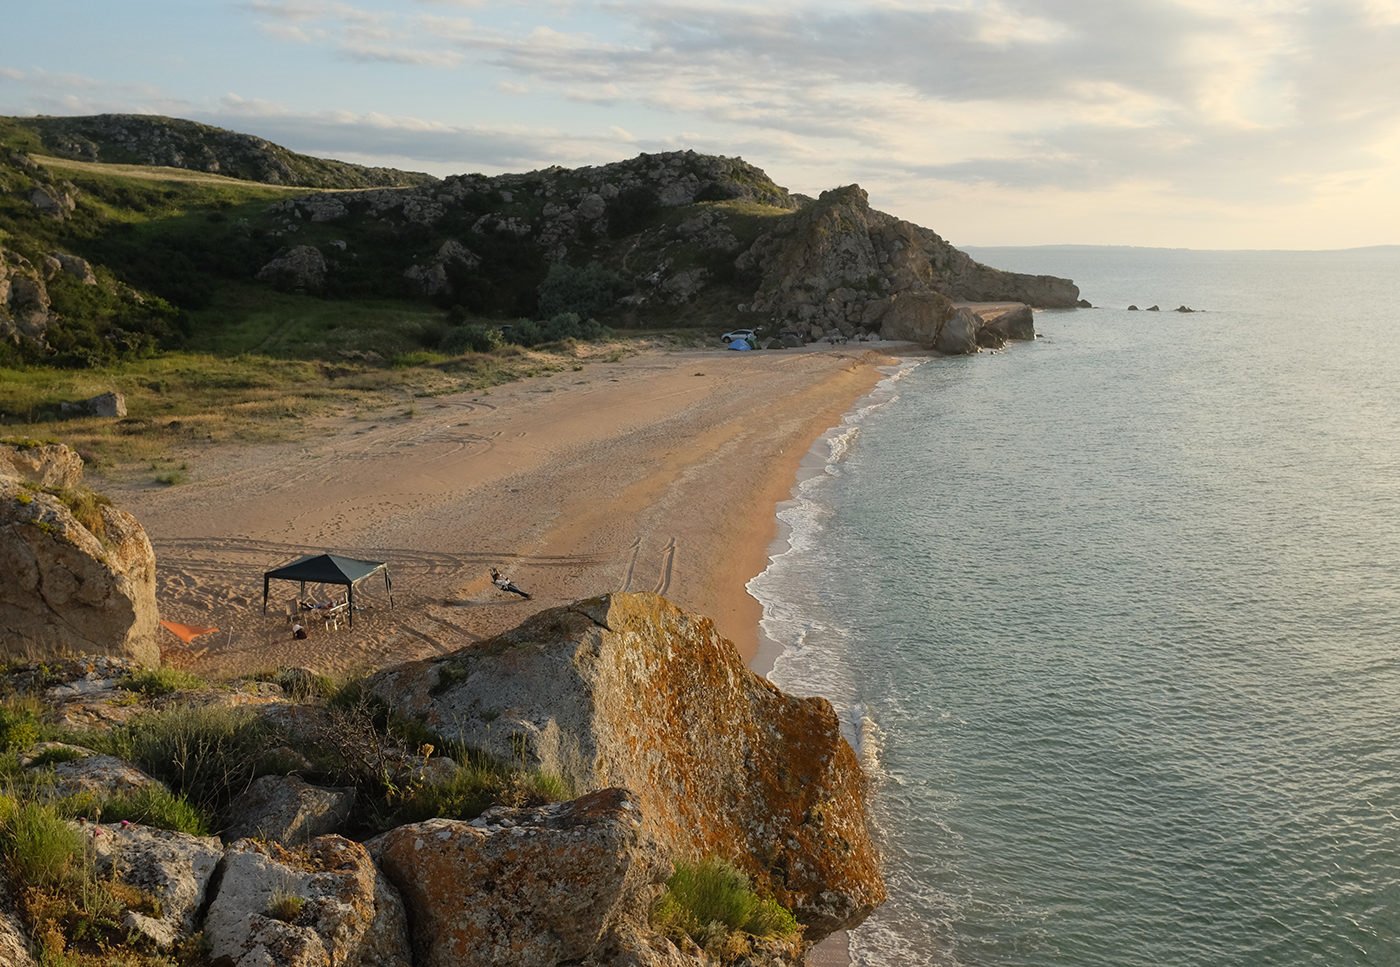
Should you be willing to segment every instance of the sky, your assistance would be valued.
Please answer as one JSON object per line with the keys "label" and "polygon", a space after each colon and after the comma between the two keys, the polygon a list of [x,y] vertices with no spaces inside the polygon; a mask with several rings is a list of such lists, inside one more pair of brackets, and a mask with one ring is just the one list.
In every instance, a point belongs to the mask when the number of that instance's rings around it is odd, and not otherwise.
{"label": "sky", "polygon": [[765,0],[523,0],[511,3],[470,0],[42,0],[6,10],[0,42],[0,115],[150,113],[190,119],[262,137],[301,153],[438,174],[520,172],[553,165],[576,167],[680,148],[745,158],[788,189],[809,194],[856,182],[868,190],[872,206],[925,226],[958,245],[1113,244],[1199,248],[1325,249],[1400,243],[1400,0]]}

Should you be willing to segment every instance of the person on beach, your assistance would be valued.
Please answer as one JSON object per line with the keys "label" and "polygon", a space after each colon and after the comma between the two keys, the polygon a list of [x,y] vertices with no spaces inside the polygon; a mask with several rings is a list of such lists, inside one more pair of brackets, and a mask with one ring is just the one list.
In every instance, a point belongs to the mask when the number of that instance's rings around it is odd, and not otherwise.
{"label": "person on beach", "polygon": [[516,594],[527,600],[531,598],[531,595],[521,589],[511,581],[500,573],[494,566],[491,570],[491,579],[494,586],[501,590]]}
{"label": "person on beach", "polygon": [[293,638],[295,639],[302,640],[307,639],[308,635],[306,628],[299,623],[294,623],[292,630]]}

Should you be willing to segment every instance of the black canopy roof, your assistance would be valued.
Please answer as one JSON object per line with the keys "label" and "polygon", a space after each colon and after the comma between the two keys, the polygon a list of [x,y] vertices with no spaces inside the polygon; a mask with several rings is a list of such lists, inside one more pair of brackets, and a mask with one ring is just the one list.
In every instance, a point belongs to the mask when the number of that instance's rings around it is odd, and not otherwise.
{"label": "black canopy roof", "polygon": [[361,560],[326,553],[315,555],[308,555],[281,567],[265,572],[263,610],[265,614],[271,579],[299,581],[303,584],[310,583],[341,584],[348,587],[349,617],[352,626],[354,618],[353,596],[355,583],[382,569],[384,575],[386,591],[390,594],[389,602],[392,609],[392,587],[386,563]]}

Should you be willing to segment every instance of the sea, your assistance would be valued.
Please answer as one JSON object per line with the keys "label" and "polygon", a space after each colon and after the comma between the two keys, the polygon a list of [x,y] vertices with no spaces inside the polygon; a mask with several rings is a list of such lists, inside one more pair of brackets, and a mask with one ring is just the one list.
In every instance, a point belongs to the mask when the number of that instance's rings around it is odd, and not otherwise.
{"label": "sea", "polygon": [[1037,340],[970,357],[905,360],[812,451],[792,499],[779,508],[782,536],[767,570],[749,585],[764,606],[763,633],[778,649],[770,678],[786,691],[829,697],[872,778],[871,808],[890,899],[848,938],[854,964],[959,967],[1198,967],[1400,965],[1400,247],[1330,252],[1206,251],[1074,246],[968,250],[996,268],[1072,277],[1095,309],[1036,312]]}

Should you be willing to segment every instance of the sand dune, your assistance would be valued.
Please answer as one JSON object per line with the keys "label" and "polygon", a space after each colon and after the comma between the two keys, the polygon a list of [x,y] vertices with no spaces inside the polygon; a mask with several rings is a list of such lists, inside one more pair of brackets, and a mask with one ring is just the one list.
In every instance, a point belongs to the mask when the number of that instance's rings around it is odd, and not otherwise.
{"label": "sand dune", "polygon": [[[112,496],[144,522],[156,549],[161,616],[177,621],[216,624],[223,630],[187,646],[164,640],[169,661],[215,677],[293,664],[339,675],[452,650],[513,626],[535,610],[607,591],[660,591],[683,607],[709,615],[751,658],[757,645],[758,606],[743,584],[765,566],[777,502],[789,496],[801,455],[880,377],[877,366],[892,361],[873,350],[851,349],[740,353],[719,351],[657,352],[523,381],[482,393],[419,401],[415,414],[340,422],[296,443],[229,448],[191,455],[192,482],[164,489],[108,487]],[[372,578],[359,589],[355,627],[329,630],[312,623],[308,640],[293,641],[286,615],[295,584],[274,584],[267,617],[262,614],[262,572],[303,554],[325,551],[389,562],[394,584],[392,611],[382,583]],[[500,591],[489,582],[495,565],[534,596],[529,601]]]}

